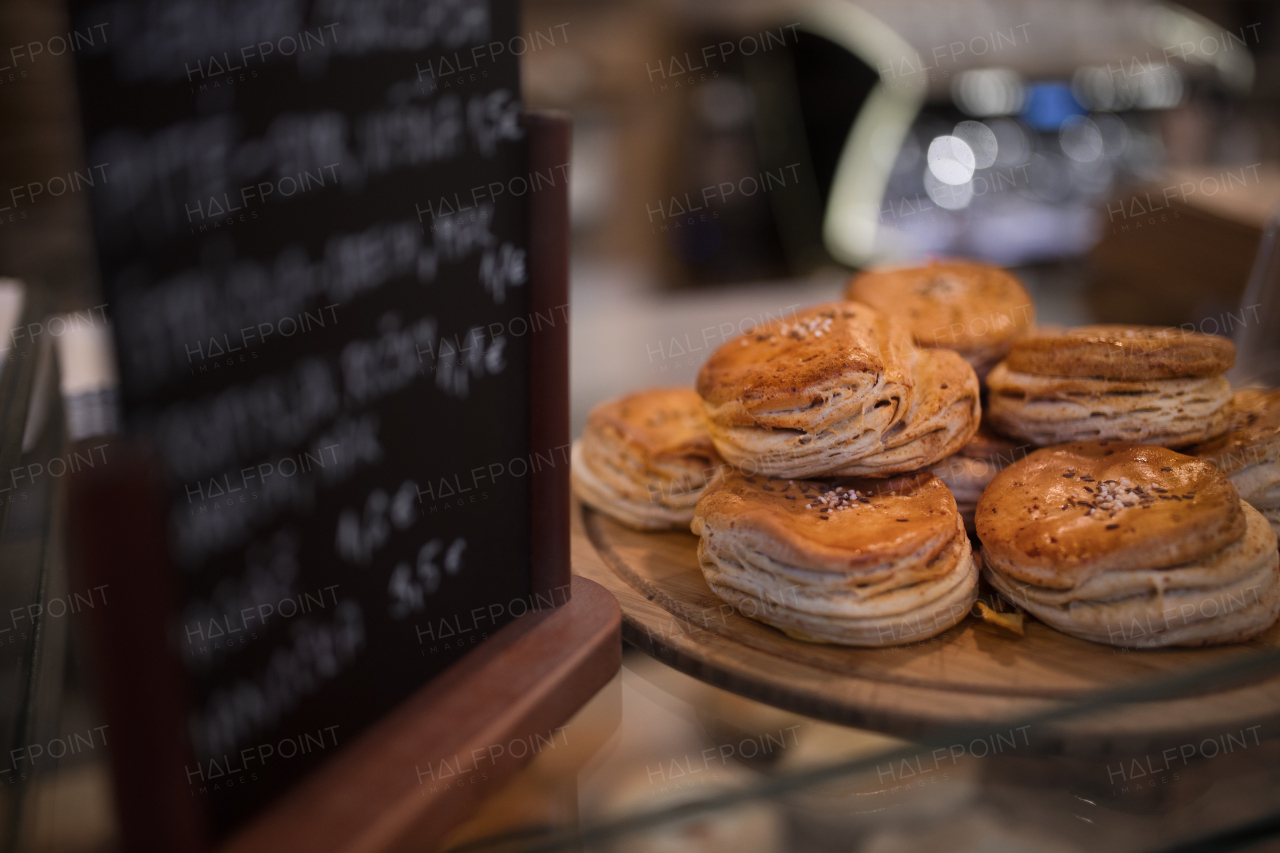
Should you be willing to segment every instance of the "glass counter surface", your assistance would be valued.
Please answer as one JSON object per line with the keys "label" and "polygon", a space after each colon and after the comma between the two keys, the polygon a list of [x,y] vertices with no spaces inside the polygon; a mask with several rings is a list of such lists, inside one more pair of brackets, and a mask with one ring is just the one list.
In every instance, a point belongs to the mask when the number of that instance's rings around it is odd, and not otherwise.
{"label": "glass counter surface", "polygon": [[[783,851],[1064,851],[1251,850],[1280,849],[1280,843],[1266,840],[1280,829],[1280,742],[1276,714],[1193,740],[1157,739],[1138,749],[1077,748],[1061,733],[1075,721],[1117,713],[1119,703],[1193,695],[1209,686],[1254,680],[1280,670],[1280,655],[1273,650],[1253,652],[1228,665],[1142,682],[1028,718],[931,733],[909,741],[864,729],[835,725],[770,707],[703,683],[630,648],[618,677],[563,727],[530,740],[537,757],[442,846],[449,851],[734,851],[740,853]],[[418,768],[423,785],[469,785],[491,759],[485,755]]]}

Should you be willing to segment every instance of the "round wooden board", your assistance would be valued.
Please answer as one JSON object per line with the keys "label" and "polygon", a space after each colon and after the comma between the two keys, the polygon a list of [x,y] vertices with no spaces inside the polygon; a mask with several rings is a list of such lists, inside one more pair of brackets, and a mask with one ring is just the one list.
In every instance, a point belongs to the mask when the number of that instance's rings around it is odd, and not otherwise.
{"label": "round wooden board", "polygon": [[[656,658],[705,681],[756,700],[821,719],[909,737],[941,726],[978,724],[1030,715],[1097,691],[1208,666],[1280,644],[1280,624],[1249,643],[1215,647],[1126,651],[1071,638],[1028,617],[1026,635],[1018,636],[971,617],[937,637],[905,646],[865,649],[802,642],[744,616],[718,598],[704,582],[696,557],[697,537],[684,532],[648,533],[633,531],[580,504],[573,511],[573,570],[603,585],[617,596],[623,612],[623,637]],[[1261,723],[1266,731],[1280,721],[1280,674],[1270,673],[1191,698],[1129,705],[1054,724],[1037,734],[1045,749],[1081,752],[1143,749],[1201,735],[1212,736]]]}

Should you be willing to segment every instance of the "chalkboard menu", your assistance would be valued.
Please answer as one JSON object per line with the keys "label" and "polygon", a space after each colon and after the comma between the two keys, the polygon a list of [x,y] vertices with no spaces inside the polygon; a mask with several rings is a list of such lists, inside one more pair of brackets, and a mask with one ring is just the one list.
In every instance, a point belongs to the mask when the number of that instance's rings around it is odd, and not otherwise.
{"label": "chalkboard menu", "polygon": [[72,3],[72,30],[103,36],[75,51],[88,164],[94,172],[93,213],[102,283],[116,334],[124,420],[131,435],[153,449],[163,475],[168,549],[180,601],[169,631],[182,661],[190,755],[183,774],[216,839],[241,824],[384,713],[523,610],[530,593],[530,472],[568,449],[530,450],[530,315],[526,283],[528,157],[520,114],[518,57],[506,48],[520,28],[516,0],[78,0]]}

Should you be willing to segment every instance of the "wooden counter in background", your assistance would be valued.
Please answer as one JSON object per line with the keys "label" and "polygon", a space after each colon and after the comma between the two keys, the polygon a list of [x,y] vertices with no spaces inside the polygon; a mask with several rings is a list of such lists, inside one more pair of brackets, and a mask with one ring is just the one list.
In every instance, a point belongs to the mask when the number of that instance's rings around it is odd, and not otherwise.
{"label": "wooden counter in background", "polygon": [[1172,170],[1166,178],[1113,197],[1101,211],[1103,236],[1089,256],[1092,279],[1086,296],[1097,321],[1173,325],[1194,324],[1198,332],[1230,334],[1232,321],[1227,312],[1239,315],[1241,299],[1268,216],[1280,206],[1280,164],[1253,165]]}

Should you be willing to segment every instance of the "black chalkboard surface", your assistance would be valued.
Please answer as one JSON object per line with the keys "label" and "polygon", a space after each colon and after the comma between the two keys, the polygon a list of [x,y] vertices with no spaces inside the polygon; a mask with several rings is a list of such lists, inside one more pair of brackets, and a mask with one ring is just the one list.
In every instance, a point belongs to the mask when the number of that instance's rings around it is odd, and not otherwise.
{"label": "black chalkboard surface", "polygon": [[518,57],[505,48],[520,27],[516,0],[224,0],[79,0],[71,5],[75,28],[101,24],[106,39],[75,53],[88,159],[106,166],[92,203],[101,277],[116,335],[125,423],[131,436],[155,452],[167,501],[164,524],[177,601],[168,630],[182,662],[188,757],[183,766],[188,791],[217,839],[241,825],[394,706],[529,606],[530,596],[530,471],[567,462],[567,448],[532,448],[529,436],[531,309],[526,285],[528,156],[520,116]]}

